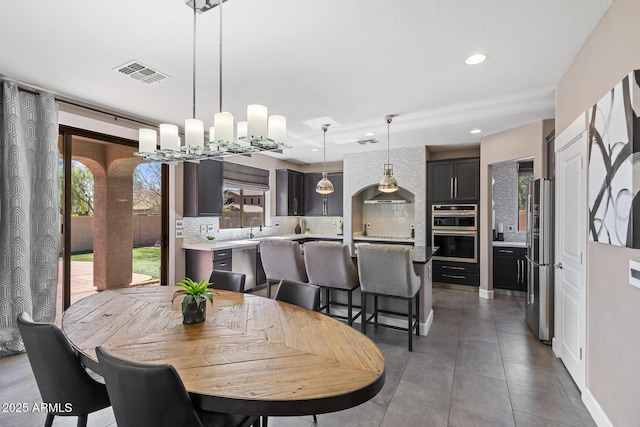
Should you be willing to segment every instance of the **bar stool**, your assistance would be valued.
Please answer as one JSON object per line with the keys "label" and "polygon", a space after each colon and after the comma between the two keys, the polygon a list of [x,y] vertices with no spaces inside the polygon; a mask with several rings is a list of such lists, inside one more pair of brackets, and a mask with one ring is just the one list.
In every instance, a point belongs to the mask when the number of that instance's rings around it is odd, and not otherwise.
{"label": "bar stool", "polygon": [[279,282],[282,280],[288,280],[300,282],[308,282],[304,259],[300,245],[296,242],[282,239],[266,239],[260,242],[260,254],[266,277],[267,287],[267,296],[271,298],[271,282]]}
{"label": "bar stool", "polygon": [[[410,247],[402,245],[360,244],[358,248],[358,268],[360,279],[362,302],[362,331],[365,336],[367,323],[407,331],[409,351],[412,351],[412,342],[413,330],[418,336],[419,330],[419,300],[418,296],[421,284],[420,277],[415,273],[411,257]],[[407,308],[408,328],[402,328],[378,323],[378,296],[405,299],[408,303]],[[366,313],[366,301],[367,295],[374,295],[374,312],[368,319]],[[415,298],[415,323],[414,318],[412,303]]]}
{"label": "bar stool", "polygon": [[[349,248],[342,243],[317,241],[305,243],[304,258],[309,282],[320,287],[325,290],[325,298],[324,305],[320,307],[318,311],[324,311],[328,315],[346,320],[350,326],[357,317],[361,315],[361,311],[354,316],[352,314],[352,292],[360,286],[358,278],[358,272],[351,258]],[[331,307],[331,290],[347,291],[347,316],[332,315],[330,311]]]}

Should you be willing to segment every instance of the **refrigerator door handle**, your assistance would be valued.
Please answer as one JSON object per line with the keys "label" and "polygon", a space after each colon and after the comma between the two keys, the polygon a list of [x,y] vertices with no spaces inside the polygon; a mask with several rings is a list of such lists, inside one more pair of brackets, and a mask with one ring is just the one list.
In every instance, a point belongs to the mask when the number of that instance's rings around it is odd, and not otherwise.
{"label": "refrigerator door handle", "polygon": [[517,262],[517,283],[521,283],[521,260],[518,259]]}
{"label": "refrigerator door handle", "polygon": [[539,267],[546,267],[551,266],[548,264],[541,264],[531,259],[530,259],[528,255],[525,255],[526,260],[532,264]]}

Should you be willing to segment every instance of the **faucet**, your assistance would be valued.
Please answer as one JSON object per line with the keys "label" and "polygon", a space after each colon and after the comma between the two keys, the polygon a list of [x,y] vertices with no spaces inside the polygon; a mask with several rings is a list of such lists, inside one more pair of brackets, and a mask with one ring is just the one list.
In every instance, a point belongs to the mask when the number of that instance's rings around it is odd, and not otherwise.
{"label": "faucet", "polygon": [[258,220],[259,222],[259,231],[262,231],[262,223],[261,219],[256,217],[252,217],[250,221],[250,233],[249,238],[251,239],[255,237],[256,237],[253,232],[253,224],[254,220]]}

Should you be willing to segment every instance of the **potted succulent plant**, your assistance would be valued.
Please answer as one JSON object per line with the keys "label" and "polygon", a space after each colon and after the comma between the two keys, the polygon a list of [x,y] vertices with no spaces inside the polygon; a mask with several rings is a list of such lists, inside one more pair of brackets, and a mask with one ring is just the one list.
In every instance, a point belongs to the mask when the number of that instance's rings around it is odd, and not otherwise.
{"label": "potted succulent plant", "polygon": [[188,324],[203,322],[206,317],[206,300],[213,304],[213,296],[208,286],[212,284],[205,279],[195,282],[189,278],[185,278],[184,280],[175,284],[184,288],[178,290],[173,294],[172,303],[178,296],[185,295],[182,301],[183,323]]}

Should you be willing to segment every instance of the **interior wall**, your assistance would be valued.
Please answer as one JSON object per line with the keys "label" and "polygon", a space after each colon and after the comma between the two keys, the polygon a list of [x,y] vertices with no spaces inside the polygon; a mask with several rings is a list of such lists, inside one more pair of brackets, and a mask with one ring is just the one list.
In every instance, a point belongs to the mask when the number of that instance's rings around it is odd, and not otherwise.
{"label": "interior wall", "polygon": [[451,150],[439,151],[437,147],[431,147],[427,146],[428,158],[429,161],[436,160],[443,160],[455,158],[477,157],[480,156],[480,146],[471,148]]}
{"label": "interior wall", "polygon": [[[640,327],[640,289],[631,287],[628,282],[628,260],[640,261],[640,250],[617,247],[589,241],[587,248],[587,304],[586,385],[588,390],[611,423],[616,426],[637,425],[640,418],[640,405],[636,402],[640,392],[640,370],[637,365],[640,358],[640,344],[638,338]],[[578,116],[593,105],[631,70],[640,69],[640,51],[637,44],[640,39],[640,3],[636,0],[615,0],[560,81],[556,93],[556,113],[557,133],[561,132]]]}
{"label": "interior wall", "polygon": [[544,140],[544,132],[554,120],[544,120],[535,122],[482,138],[480,148],[480,268],[480,297],[493,298],[493,290],[492,209],[492,172],[491,165],[502,162],[527,158],[534,158],[534,174],[536,178],[545,177],[544,159],[546,147]]}

